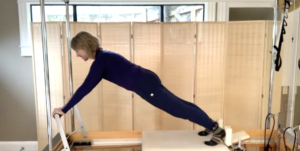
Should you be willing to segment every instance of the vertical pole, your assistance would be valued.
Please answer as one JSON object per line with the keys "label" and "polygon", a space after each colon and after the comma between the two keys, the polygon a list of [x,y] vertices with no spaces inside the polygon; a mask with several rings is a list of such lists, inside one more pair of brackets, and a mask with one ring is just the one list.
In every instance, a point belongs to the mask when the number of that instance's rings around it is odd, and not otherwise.
{"label": "vertical pole", "polygon": [[42,39],[43,49],[44,70],[45,82],[45,91],[46,103],[47,121],[48,139],[48,141],[49,151],[52,151],[52,128],[51,113],[50,94],[49,75],[48,57],[47,42],[47,36],[45,18],[45,11],[44,0],[40,0],[41,20]]}
{"label": "vertical pole", "polygon": [[[273,92],[274,76],[275,61],[277,52],[275,48],[273,47],[271,59],[271,71],[270,75],[269,92],[268,109],[268,114],[272,112],[272,106]],[[273,45],[274,47],[276,43],[277,27],[277,0],[275,0],[274,7],[274,18],[273,35]],[[267,129],[271,128],[270,127],[270,118],[268,118],[266,122],[267,122]]]}
{"label": "vertical pole", "polygon": [[[67,37],[68,53],[69,69],[69,78],[70,92],[70,96],[74,95],[73,94],[73,83],[72,66],[72,61],[71,46],[70,33],[69,16],[69,0],[64,0],[66,9],[66,33]],[[72,108],[71,111],[71,130],[73,131],[75,130],[74,113],[74,108]]]}
{"label": "vertical pole", "polygon": [[[66,10],[66,33],[67,37],[68,51],[69,75],[70,93],[71,98],[73,95],[73,83],[72,66],[72,62],[71,45],[70,27],[69,20],[69,0],[62,0],[65,2]],[[86,137],[86,131],[85,131],[83,122],[78,108],[76,104],[71,110],[71,125],[72,131],[75,131],[75,119],[74,114],[75,112],[80,126],[80,128],[82,132],[83,137],[87,138]]]}

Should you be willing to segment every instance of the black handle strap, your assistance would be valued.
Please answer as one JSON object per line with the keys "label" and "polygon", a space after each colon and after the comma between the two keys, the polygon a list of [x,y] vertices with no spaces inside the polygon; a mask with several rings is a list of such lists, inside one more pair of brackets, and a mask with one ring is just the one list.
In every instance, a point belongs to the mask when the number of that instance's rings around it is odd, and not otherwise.
{"label": "black handle strap", "polygon": [[[287,24],[286,19],[288,18],[288,14],[285,14],[282,24],[281,33],[280,37],[279,37],[280,39],[278,47],[275,44],[274,47],[277,51],[277,53],[275,61],[275,70],[278,71],[279,71],[282,65],[282,60],[280,55],[283,41],[284,41],[283,37],[284,33],[285,35],[286,33],[285,27],[289,24]],[[290,7],[290,2],[287,0],[285,0],[285,9],[289,9]]]}

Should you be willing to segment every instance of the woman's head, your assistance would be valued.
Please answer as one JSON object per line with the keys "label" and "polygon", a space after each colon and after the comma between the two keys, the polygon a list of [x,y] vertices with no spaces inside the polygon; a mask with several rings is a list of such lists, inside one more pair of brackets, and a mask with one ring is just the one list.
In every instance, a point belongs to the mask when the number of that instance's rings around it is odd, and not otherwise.
{"label": "woman's head", "polygon": [[98,38],[94,36],[87,32],[83,31],[80,31],[71,41],[71,45],[72,49],[76,51],[76,55],[79,57],[80,57],[85,61],[87,61],[89,59],[94,59],[95,57],[96,51],[100,49],[101,51],[102,49],[100,46],[100,42]]}

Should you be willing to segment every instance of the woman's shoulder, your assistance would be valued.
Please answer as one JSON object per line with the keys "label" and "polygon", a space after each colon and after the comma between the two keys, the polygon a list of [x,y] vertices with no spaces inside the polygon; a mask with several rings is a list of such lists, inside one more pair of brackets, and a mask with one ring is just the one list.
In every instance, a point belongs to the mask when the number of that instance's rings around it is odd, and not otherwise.
{"label": "woman's shoulder", "polygon": [[97,54],[99,54],[98,57],[108,57],[114,55],[114,52],[106,50],[102,50]]}
{"label": "woman's shoulder", "polygon": [[120,60],[121,56],[119,54],[112,51],[107,50],[103,50],[98,57],[99,57],[99,60],[106,62],[113,62],[111,61],[115,62],[119,60]]}
{"label": "woman's shoulder", "polygon": [[118,54],[118,53],[108,50],[103,50],[102,53],[106,55],[113,55]]}
{"label": "woman's shoulder", "polygon": [[120,58],[124,57],[120,54],[119,53],[107,50],[103,50],[102,52],[104,57],[109,58],[119,58],[122,57]]}

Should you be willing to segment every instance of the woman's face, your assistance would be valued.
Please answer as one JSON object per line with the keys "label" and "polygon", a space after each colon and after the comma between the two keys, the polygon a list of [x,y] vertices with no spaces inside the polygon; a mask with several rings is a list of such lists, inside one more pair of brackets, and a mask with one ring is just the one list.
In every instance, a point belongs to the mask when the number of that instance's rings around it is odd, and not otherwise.
{"label": "woman's face", "polygon": [[89,60],[88,59],[87,55],[85,51],[81,49],[77,50],[76,53],[77,57],[80,57],[85,61]]}

